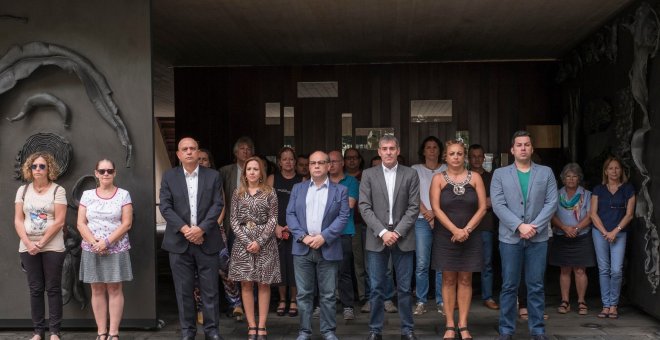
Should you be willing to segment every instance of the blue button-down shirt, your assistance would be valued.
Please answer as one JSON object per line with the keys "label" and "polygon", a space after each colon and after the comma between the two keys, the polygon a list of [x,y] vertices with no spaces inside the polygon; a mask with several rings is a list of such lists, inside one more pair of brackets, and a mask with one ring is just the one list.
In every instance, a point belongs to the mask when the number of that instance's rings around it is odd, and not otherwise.
{"label": "blue button-down shirt", "polygon": [[322,223],[329,192],[328,189],[329,179],[328,176],[320,187],[317,187],[313,180],[310,183],[306,198],[306,214],[307,230],[310,235],[317,235],[321,233],[322,229]]}

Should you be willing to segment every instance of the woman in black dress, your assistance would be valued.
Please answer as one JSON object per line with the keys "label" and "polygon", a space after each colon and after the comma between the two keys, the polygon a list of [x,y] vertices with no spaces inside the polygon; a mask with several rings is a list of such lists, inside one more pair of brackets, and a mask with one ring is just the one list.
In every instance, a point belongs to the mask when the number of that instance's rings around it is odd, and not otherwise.
{"label": "woman in black dress", "polygon": [[295,299],[297,292],[293,265],[292,242],[291,235],[288,228],[286,220],[286,212],[293,185],[302,181],[302,177],[296,174],[296,156],[294,150],[289,147],[284,147],[279,152],[277,158],[279,169],[275,174],[268,177],[268,184],[275,190],[278,200],[278,220],[275,228],[275,232],[278,243],[278,247],[280,262],[280,269],[282,280],[278,287],[279,295],[279,302],[276,312],[278,316],[285,316],[287,288],[289,286],[289,293],[290,301],[288,313],[290,317],[296,317],[298,314],[297,304]]}
{"label": "woman in black dress", "polygon": [[[444,156],[447,166],[447,170],[435,175],[432,181],[430,192],[430,201],[436,220],[435,225],[441,224],[443,228],[433,228],[432,268],[442,271],[443,282],[442,293],[446,318],[446,331],[443,339],[455,339],[458,331],[462,339],[472,339],[467,327],[467,320],[472,294],[472,272],[481,272],[483,265],[483,259],[481,251],[481,237],[470,237],[486,213],[486,191],[481,177],[478,173],[469,171],[465,167],[466,148],[462,141],[453,140],[446,142]],[[459,318],[457,331],[454,318],[454,308],[458,301]]]}

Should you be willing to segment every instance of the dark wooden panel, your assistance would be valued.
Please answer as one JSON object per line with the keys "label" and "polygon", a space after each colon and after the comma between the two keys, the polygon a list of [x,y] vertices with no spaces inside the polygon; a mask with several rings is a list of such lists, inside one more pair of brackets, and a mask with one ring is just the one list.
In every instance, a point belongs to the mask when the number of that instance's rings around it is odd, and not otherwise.
{"label": "dark wooden panel", "polygon": [[[244,134],[254,138],[258,154],[274,155],[283,143],[283,129],[281,125],[265,126],[264,115],[266,102],[280,102],[282,107],[293,106],[295,110],[296,150],[307,153],[318,149],[331,150],[341,146],[341,113],[348,112],[353,113],[353,128],[378,127],[393,127],[402,144],[402,154],[410,164],[416,163],[419,143],[430,134],[444,140],[455,138],[455,130],[470,130],[470,143],[482,143],[487,151],[495,153],[508,152],[510,135],[528,124],[560,124],[558,93],[552,79],[554,64],[547,62],[522,62],[518,63],[439,63],[256,67],[175,68],[176,138],[191,134],[213,152],[219,165],[231,162],[233,141]],[[446,123],[410,124],[410,101],[418,99],[453,99],[453,121]],[[339,98],[297,98],[297,81],[339,81]]]}

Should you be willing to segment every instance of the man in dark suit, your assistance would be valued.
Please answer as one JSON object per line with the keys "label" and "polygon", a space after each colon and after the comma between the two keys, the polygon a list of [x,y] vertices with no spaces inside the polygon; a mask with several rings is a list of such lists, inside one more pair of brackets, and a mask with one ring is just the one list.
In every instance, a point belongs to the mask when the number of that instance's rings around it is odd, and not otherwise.
{"label": "man in dark suit", "polygon": [[312,314],[315,285],[318,281],[320,312],[320,332],[325,340],[338,340],[335,334],[336,326],[336,309],[335,294],[338,271],[343,256],[341,235],[346,225],[349,214],[348,194],[345,186],[330,181],[328,175],[330,160],[326,153],[318,151],[310,154],[309,163],[311,179],[294,185],[287,209],[287,222],[295,241],[292,248],[294,258],[295,276],[297,288],[297,301],[301,317],[299,334],[296,340],[310,340],[312,335]]}
{"label": "man in dark suit", "polygon": [[235,162],[224,166],[219,169],[220,174],[223,182],[223,186],[225,209],[222,223],[223,223],[229,239],[229,249],[231,252],[231,246],[233,243],[234,236],[230,226],[231,199],[234,191],[239,185],[242,170],[245,164],[245,161],[254,155],[254,144],[251,138],[246,136],[238,138],[233,147],[233,151]]}
{"label": "man in dark suit", "polygon": [[414,226],[419,213],[420,196],[419,191],[419,178],[415,170],[398,163],[397,158],[400,152],[398,140],[393,135],[385,135],[379,139],[378,153],[382,160],[382,165],[363,170],[359,198],[359,208],[362,216],[367,225],[366,244],[368,269],[371,286],[371,294],[370,298],[371,312],[369,324],[370,329],[369,340],[381,340],[384,319],[384,306],[386,273],[390,256],[396,273],[398,304],[401,321],[401,339],[416,340],[412,310],[411,278],[413,274],[415,242]]}
{"label": "man in dark suit", "polygon": [[223,206],[223,200],[220,194],[222,181],[218,172],[198,165],[198,144],[193,138],[184,138],[179,141],[177,155],[182,165],[166,171],[162,179],[160,194],[160,211],[166,221],[166,229],[161,248],[168,251],[175,289],[183,340],[191,340],[195,338],[196,330],[196,320],[195,301],[193,295],[195,270],[198,271],[204,321],[204,332],[207,339],[213,340],[222,339],[218,332],[219,311],[218,278],[219,260],[218,253],[223,245],[217,221]]}

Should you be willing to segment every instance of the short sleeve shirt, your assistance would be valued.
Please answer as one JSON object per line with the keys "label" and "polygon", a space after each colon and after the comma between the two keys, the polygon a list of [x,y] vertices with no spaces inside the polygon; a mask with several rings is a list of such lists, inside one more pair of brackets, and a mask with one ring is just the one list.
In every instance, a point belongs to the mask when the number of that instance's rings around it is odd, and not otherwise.
{"label": "short sleeve shirt", "polygon": [[[419,187],[421,204],[422,203],[426,209],[431,210],[430,198],[429,194],[432,182],[434,175],[443,171],[447,170],[447,165],[445,164],[440,165],[437,169],[431,169],[427,168],[424,164],[416,164],[411,167],[416,170],[419,178],[420,183]],[[423,214],[420,212],[418,218],[424,218]]]}
{"label": "short sleeve shirt", "polygon": [[[24,225],[26,233],[29,239],[35,242],[40,240],[43,236],[48,228],[53,224],[55,216],[54,217],[55,204],[67,204],[65,189],[52,182],[48,189],[42,193],[37,193],[32,183],[26,185],[28,186],[23,200],[23,193],[25,189],[25,185],[19,187],[16,194],[15,203],[23,203]],[[42,246],[41,251],[48,251],[63,252],[65,248],[62,229],[46,244]],[[20,241],[19,248],[19,252],[27,252],[27,247]]]}
{"label": "short sleeve shirt", "polygon": [[[114,195],[109,198],[102,198],[98,196],[96,189],[88,190],[84,192],[80,200],[80,205],[86,208],[87,225],[90,230],[96,239],[103,240],[109,236],[121,225],[122,213],[122,209],[125,205],[132,204],[131,198],[129,192],[121,188],[117,188]],[[130,249],[129,237],[126,233],[120,240],[111,245],[107,252],[112,253],[119,253]],[[93,252],[91,244],[83,240],[82,245],[83,250]]]}
{"label": "short sleeve shirt", "polygon": [[[359,183],[355,177],[348,175],[344,175],[343,179],[338,182],[347,188],[349,198],[354,198],[357,202],[359,199]],[[347,221],[346,225],[342,233],[344,235],[354,235],[355,231],[354,214],[355,208],[351,208],[349,213],[349,217]]]}
{"label": "short sleeve shirt", "polygon": [[[626,213],[628,200],[635,195],[635,190],[631,183],[623,183],[614,194],[610,193],[606,186],[601,184],[594,187],[592,194],[598,197],[598,208],[597,213],[601,220],[605,228],[608,232],[614,230],[620,221],[622,220]],[[627,229],[623,229],[624,233]]]}

